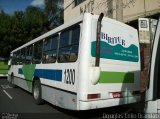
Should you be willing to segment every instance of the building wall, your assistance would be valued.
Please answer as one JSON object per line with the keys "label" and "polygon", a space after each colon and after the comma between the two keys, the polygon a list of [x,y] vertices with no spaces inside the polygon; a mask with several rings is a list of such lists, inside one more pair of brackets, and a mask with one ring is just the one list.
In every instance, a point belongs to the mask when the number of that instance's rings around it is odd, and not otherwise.
{"label": "building wall", "polygon": [[150,62],[151,48],[150,44],[142,43],[140,43],[140,47],[141,57],[141,92],[144,92],[146,88],[148,83],[148,77],[149,79],[148,75],[149,65]]}
{"label": "building wall", "polygon": [[[89,13],[99,14],[102,12],[107,16],[111,18],[119,20],[124,22],[128,22],[134,20],[135,20],[139,17],[142,17],[152,15],[158,13],[160,13],[160,1],[158,0],[86,0],[80,4],[76,6],[74,0],[64,0],[64,22],[67,22],[77,17],[85,12],[91,12]],[[118,19],[119,15],[123,16],[122,17],[122,19]]]}

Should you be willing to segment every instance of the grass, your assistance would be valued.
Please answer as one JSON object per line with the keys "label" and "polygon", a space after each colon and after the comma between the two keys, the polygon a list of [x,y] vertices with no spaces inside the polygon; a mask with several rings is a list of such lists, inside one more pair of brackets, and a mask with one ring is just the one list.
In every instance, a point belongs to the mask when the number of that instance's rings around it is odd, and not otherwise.
{"label": "grass", "polygon": [[8,62],[6,61],[0,61],[0,74],[7,74],[8,72]]}
{"label": "grass", "polygon": [[0,70],[0,74],[7,74],[8,72],[8,70]]}

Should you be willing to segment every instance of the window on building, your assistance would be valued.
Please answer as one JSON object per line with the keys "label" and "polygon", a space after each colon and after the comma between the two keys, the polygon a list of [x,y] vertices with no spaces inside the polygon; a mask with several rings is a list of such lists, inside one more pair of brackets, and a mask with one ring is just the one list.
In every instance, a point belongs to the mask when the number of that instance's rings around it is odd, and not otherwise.
{"label": "window on building", "polygon": [[43,41],[42,40],[40,41],[35,43],[34,45],[34,49],[33,52],[34,50],[33,55],[33,64],[40,64],[42,59],[42,53],[43,45]]}
{"label": "window on building", "polygon": [[65,62],[73,62],[77,60],[78,56],[79,39],[80,33],[80,27],[81,26],[77,25],[72,27],[68,29],[67,29],[61,33],[60,38],[60,43],[58,57],[58,62],[62,63]]}
{"label": "window on building", "polygon": [[80,4],[86,0],[74,0],[75,6],[79,5]]}
{"label": "window on building", "polygon": [[57,53],[58,41],[58,35],[54,36],[52,36],[46,39],[45,39],[44,43],[43,54],[43,63],[52,63],[56,62],[57,57]]}
{"label": "window on building", "polygon": [[31,46],[27,46],[26,49],[26,55],[25,64],[31,64],[32,63],[32,59],[33,49],[33,45],[29,45]]}

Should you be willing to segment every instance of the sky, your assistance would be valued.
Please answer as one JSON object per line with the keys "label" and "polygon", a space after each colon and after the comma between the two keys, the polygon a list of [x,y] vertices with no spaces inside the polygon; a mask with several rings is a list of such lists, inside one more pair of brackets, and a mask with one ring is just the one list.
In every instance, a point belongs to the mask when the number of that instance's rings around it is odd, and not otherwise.
{"label": "sky", "polygon": [[25,11],[26,8],[31,5],[31,6],[42,7],[44,4],[44,0],[0,0],[0,9],[2,9],[5,13],[9,14],[13,14],[15,11]]}

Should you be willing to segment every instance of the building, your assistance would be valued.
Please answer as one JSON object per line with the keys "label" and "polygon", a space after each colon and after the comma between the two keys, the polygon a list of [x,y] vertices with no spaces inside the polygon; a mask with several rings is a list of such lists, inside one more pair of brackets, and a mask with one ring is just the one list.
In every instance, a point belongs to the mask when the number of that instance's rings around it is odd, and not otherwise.
{"label": "building", "polygon": [[[119,21],[123,22],[132,26],[138,29],[139,29],[139,25],[138,20],[140,18],[146,17],[151,18],[156,18],[160,16],[160,0],[64,0],[64,23],[68,22],[73,19],[86,12],[89,12],[95,14],[99,14],[103,11],[104,15],[110,18],[115,19]],[[148,75],[148,70],[150,58],[151,45],[150,40],[151,42],[151,36],[149,31],[146,32],[139,30],[140,41],[141,59],[142,70],[141,75],[141,91],[143,92],[145,89],[147,85]],[[145,39],[145,43],[144,40],[141,39]]]}
{"label": "building", "polygon": [[85,12],[91,12],[89,13],[99,14],[102,12],[103,12],[105,16],[125,22],[125,23],[128,22],[138,19],[140,17],[144,17],[154,15],[160,13],[160,1],[158,0],[64,0],[64,22],[67,22],[77,17]]}

